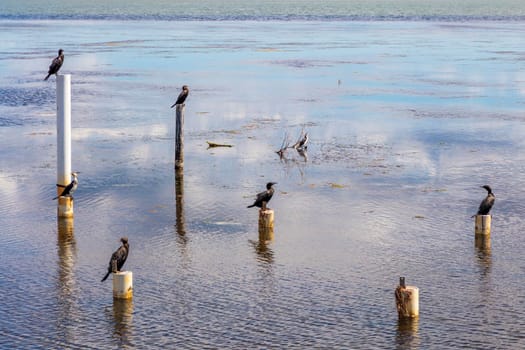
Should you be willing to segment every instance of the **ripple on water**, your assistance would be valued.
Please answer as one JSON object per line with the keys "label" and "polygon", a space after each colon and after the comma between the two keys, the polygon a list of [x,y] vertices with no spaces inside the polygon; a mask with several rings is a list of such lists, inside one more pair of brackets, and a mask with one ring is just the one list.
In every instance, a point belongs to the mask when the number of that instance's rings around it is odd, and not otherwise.
{"label": "ripple on water", "polygon": [[0,87],[0,105],[3,106],[15,107],[26,106],[42,106],[47,104],[51,101],[54,101],[55,97],[54,89],[50,89],[46,87],[34,87],[30,88],[18,87]]}

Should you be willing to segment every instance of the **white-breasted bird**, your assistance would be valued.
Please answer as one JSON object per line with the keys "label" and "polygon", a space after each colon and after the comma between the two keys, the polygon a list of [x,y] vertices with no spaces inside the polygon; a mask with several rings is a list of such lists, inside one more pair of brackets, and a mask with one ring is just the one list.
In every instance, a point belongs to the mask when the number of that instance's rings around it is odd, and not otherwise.
{"label": "white-breasted bird", "polygon": [[67,185],[64,189],[60,195],[52,199],[55,200],[61,196],[67,196],[72,197],[72,195],[76,190],[78,186],[78,172],[72,172],[71,174],[73,177],[73,179],[70,184]]}

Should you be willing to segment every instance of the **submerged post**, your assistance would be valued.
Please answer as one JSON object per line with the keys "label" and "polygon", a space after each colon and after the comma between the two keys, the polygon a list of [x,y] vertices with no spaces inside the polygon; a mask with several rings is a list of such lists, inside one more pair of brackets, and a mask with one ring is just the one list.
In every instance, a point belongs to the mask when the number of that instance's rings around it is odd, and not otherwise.
{"label": "submerged post", "polygon": [[405,286],[405,277],[400,277],[400,283],[395,292],[396,305],[399,318],[414,318],[419,316],[419,289],[414,286]]}
{"label": "submerged post", "polygon": [[185,104],[177,104],[176,107],[176,124],[175,147],[175,169],[182,169],[184,165],[184,137],[183,133],[184,121],[184,116]]}
{"label": "submerged post", "polygon": [[273,240],[274,236],[274,211],[271,209],[266,207],[266,202],[263,202],[261,208],[259,212],[259,240],[265,242],[263,241],[268,241]]}
{"label": "submerged post", "polygon": [[490,236],[491,226],[491,215],[476,215],[475,218],[475,235],[483,235]]}
{"label": "submerged post", "polygon": [[131,299],[133,290],[132,273],[131,271],[120,271],[113,274],[113,297],[116,299]]}
{"label": "submerged post", "polygon": [[[71,182],[71,74],[65,74],[63,75],[57,75],[56,84],[57,112],[57,195],[60,195],[65,187]],[[73,199],[70,197],[60,197],[57,202],[58,204],[58,217],[73,217]]]}

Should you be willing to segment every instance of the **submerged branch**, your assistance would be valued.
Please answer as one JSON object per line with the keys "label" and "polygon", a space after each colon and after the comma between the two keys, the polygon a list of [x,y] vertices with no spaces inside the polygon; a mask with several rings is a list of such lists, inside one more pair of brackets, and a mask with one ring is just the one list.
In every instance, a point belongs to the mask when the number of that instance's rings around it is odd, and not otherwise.
{"label": "submerged branch", "polygon": [[227,144],[223,144],[207,141],[206,141],[208,145],[209,148],[216,147],[233,147],[233,145]]}

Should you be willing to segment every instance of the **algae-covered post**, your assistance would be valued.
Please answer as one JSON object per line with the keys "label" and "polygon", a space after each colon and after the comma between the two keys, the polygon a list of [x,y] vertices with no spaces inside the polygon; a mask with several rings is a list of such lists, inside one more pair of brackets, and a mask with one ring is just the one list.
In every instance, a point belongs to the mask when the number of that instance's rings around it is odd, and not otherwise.
{"label": "algae-covered post", "polygon": [[175,147],[175,169],[183,169],[184,163],[184,137],[183,133],[184,121],[184,116],[185,104],[176,104],[176,124]]}
{"label": "algae-covered post", "polygon": [[414,286],[405,286],[405,277],[400,277],[400,283],[395,292],[396,305],[399,318],[414,318],[419,316],[419,289]]}
{"label": "algae-covered post", "polygon": [[[71,181],[71,74],[65,74],[63,75],[57,75],[56,84],[57,112],[57,194],[59,197],[63,190]],[[58,198],[58,217],[73,217],[73,198],[69,196]]]}

